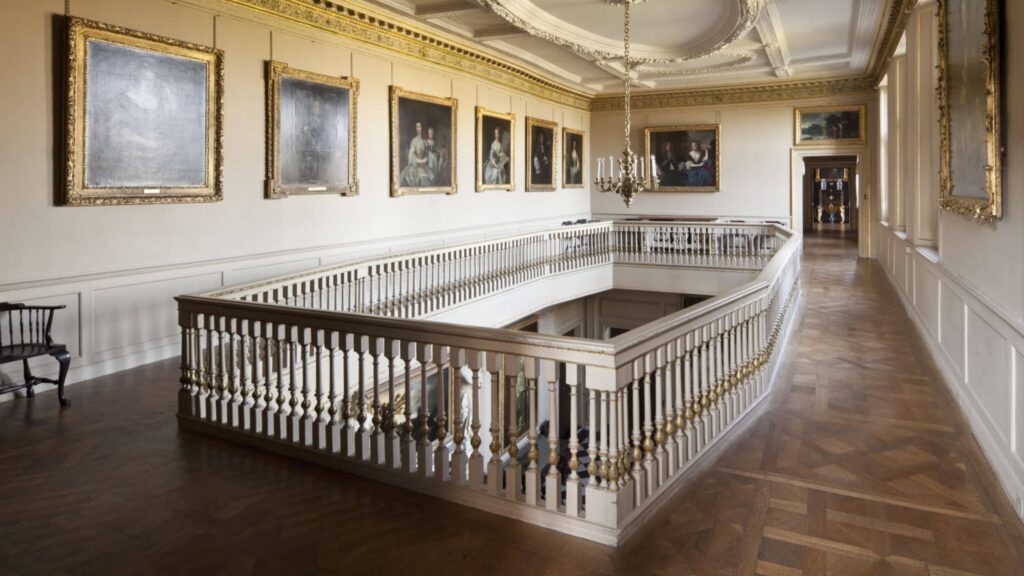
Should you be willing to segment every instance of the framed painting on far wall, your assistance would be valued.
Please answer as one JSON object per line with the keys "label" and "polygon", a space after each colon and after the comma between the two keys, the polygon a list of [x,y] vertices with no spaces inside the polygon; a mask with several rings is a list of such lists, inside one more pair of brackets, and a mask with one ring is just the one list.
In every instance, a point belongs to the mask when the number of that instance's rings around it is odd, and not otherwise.
{"label": "framed painting on far wall", "polygon": [[543,191],[554,191],[557,186],[557,123],[535,118],[527,117],[527,169],[526,192]]}
{"label": "framed painting on far wall", "polygon": [[585,165],[584,132],[563,127],[563,188],[583,188],[583,166]]}
{"label": "framed painting on far wall", "polygon": [[66,89],[64,203],[68,205],[104,205],[218,201],[222,199],[222,149],[223,51],[76,17],[67,19],[67,78]]}
{"label": "framed painting on far wall", "polygon": [[457,192],[456,172],[456,134],[457,100],[415,93],[391,86],[391,192],[394,197],[419,194],[453,194]]}
{"label": "framed painting on far wall", "polygon": [[290,195],[321,194],[356,195],[358,190],[356,171],[356,101],[358,94],[358,80],[328,76],[291,68],[282,62],[267,61],[267,153],[266,198],[283,198]]}
{"label": "framed painting on far wall", "polygon": [[509,191],[514,190],[514,144],[513,140],[515,119],[514,115],[493,112],[477,106],[476,111],[476,191],[498,190]]}
{"label": "framed painting on far wall", "polygon": [[659,174],[660,184],[656,192],[716,192],[720,190],[720,129],[718,125],[696,125],[649,128],[645,129],[645,159],[653,158]]}
{"label": "framed painting on far wall", "polygon": [[866,127],[866,109],[864,105],[853,105],[851,106],[835,106],[795,109],[795,144],[801,146],[822,145],[865,144],[867,140]]}

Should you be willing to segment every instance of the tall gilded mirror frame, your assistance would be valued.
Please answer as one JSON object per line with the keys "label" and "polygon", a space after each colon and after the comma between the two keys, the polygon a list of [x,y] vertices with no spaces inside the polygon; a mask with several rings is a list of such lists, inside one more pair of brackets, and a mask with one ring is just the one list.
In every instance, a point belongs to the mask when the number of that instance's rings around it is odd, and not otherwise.
{"label": "tall gilded mirror frame", "polygon": [[1001,0],[938,0],[939,47],[938,88],[941,145],[940,160],[940,205],[943,209],[984,221],[999,219],[1002,214],[1002,156],[1004,151],[1002,128],[1001,43]]}

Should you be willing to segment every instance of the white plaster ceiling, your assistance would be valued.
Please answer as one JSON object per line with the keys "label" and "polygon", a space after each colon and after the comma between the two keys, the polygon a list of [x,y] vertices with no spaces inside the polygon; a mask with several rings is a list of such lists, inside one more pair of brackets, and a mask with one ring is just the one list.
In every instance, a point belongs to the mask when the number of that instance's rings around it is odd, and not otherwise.
{"label": "white plaster ceiling", "polygon": [[[633,24],[631,51],[637,87],[664,90],[840,77],[865,75],[891,0],[648,0],[631,8]],[[599,94],[621,92],[623,79],[622,53],[623,7],[604,0],[366,0],[371,3],[484,46],[522,64],[547,73],[572,86]]]}

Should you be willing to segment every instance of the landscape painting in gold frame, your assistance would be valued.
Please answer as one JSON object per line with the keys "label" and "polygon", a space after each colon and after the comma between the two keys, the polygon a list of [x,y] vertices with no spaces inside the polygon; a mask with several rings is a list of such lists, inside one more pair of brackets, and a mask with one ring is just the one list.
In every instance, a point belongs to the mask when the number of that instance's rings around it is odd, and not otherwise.
{"label": "landscape painting in gold frame", "polygon": [[457,192],[457,181],[456,126],[458,101],[453,98],[438,97],[413,92],[391,86],[391,193],[393,197],[422,194],[453,194]]}
{"label": "landscape painting in gold frame", "polygon": [[514,132],[515,128],[515,115],[490,111],[481,107],[476,107],[476,172],[475,187],[477,192],[492,190],[509,191],[514,190],[515,158]]}
{"label": "landscape painting in gold frame", "polygon": [[794,122],[795,144],[800,146],[867,144],[866,106],[862,105],[834,106],[796,108]]}
{"label": "landscape painting in gold frame", "polygon": [[273,199],[297,195],[324,194],[357,195],[358,181],[356,175],[357,143],[356,139],[357,117],[358,79],[330,76],[292,68],[281,62],[268,61],[266,73],[266,129],[266,197]]}
{"label": "landscape painting in gold frame", "polygon": [[1001,3],[997,0],[940,0],[938,5],[939,21],[939,83],[938,87],[940,122],[940,185],[939,204],[943,209],[984,221],[1002,218],[1002,173],[1004,148],[1002,122],[1001,49]]}
{"label": "landscape painting in gold frame", "polygon": [[222,200],[223,52],[217,49],[74,17],[68,19],[67,42],[63,201],[66,206],[209,202]]}

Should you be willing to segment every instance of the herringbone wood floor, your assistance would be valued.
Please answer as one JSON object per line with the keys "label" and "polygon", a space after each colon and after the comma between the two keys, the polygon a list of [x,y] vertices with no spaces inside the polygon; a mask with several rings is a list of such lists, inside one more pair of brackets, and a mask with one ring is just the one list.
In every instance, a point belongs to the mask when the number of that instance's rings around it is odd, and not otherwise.
{"label": "herringbone wood floor", "polygon": [[175,420],[176,361],[161,362],[71,387],[72,408],[60,411],[52,392],[0,405],[0,574],[588,574],[891,574],[895,575],[1024,574],[1024,534],[970,433],[938,379],[896,297],[876,263],[855,260],[855,245],[841,239],[808,238],[804,261],[805,316],[793,337],[778,388],[750,431],[731,443],[715,466],[670,502],[665,513],[619,551],[328,470],[176,430]]}

